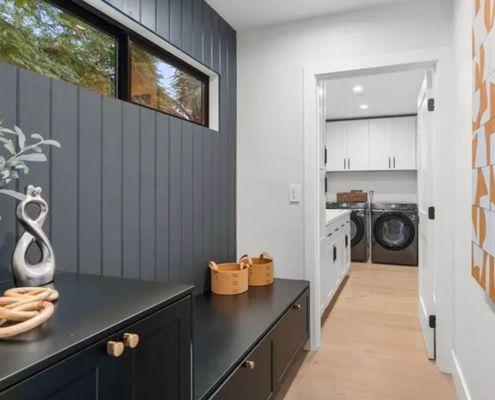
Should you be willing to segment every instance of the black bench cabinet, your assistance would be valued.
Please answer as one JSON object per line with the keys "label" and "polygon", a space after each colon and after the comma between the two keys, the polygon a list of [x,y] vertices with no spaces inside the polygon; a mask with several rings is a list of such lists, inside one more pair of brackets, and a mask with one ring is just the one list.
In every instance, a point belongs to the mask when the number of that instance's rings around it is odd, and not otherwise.
{"label": "black bench cabinet", "polygon": [[[41,327],[14,340],[0,341],[0,400],[106,400],[145,399],[190,400],[192,390],[192,286],[182,285],[169,285],[95,276],[60,273],[56,278],[55,286],[61,292],[54,316]],[[139,342],[136,348],[126,347],[120,357],[112,356],[112,344],[123,342],[127,334],[139,335]]]}
{"label": "black bench cabinet", "polygon": [[252,287],[247,293],[235,296],[222,296],[207,294],[195,297],[194,310],[194,400],[266,400],[274,397],[279,390],[295,357],[309,339],[309,283],[305,281],[276,279],[273,285],[262,287]]}
{"label": "black bench cabinet", "polygon": [[[295,357],[309,337],[309,284],[304,281],[276,279],[273,285],[251,289],[247,293],[236,296],[219,296],[208,294],[192,297],[192,286],[159,284],[116,278],[60,273],[56,280],[56,288],[61,292],[54,316],[42,326],[13,340],[0,341],[0,400],[152,400],[156,399],[179,400],[266,400],[273,397],[280,388]],[[118,358],[112,352],[114,343],[124,343],[128,334],[139,336],[139,343],[136,348],[126,347]]]}

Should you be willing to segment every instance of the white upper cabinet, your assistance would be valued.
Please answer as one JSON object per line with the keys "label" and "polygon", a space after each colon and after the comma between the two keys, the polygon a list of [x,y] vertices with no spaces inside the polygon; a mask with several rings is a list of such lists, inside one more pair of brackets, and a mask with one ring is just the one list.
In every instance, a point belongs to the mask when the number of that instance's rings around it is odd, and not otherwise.
{"label": "white upper cabinet", "polygon": [[396,118],[392,119],[393,124],[392,125],[392,158],[393,156],[392,168],[400,170],[412,170],[416,169],[416,117],[405,117],[401,118]]}
{"label": "white upper cabinet", "polygon": [[347,122],[337,122],[327,123],[327,160],[326,169],[329,171],[342,171],[346,170],[347,162]]}
{"label": "white upper cabinet", "polygon": [[360,171],[369,169],[369,120],[357,120],[355,121],[348,121],[347,126],[347,151],[348,155],[347,164],[347,170]]}
{"label": "white upper cabinet", "polygon": [[382,118],[384,119],[373,119],[369,121],[369,150],[370,170],[386,170],[392,168],[391,151],[392,125],[391,119]]}
{"label": "white upper cabinet", "polygon": [[328,122],[326,130],[327,135],[326,142],[328,153],[326,167],[327,171],[402,170],[416,170],[416,117],[392,117],[363,120]]}
{"label": "white upper cabinet", "polygon": [[345,121],[331,122],[327,123],[327,160],[326,169],[329,171],[367,170],[369,168],[368,161],[368,120],[358,120],[356,121]]}

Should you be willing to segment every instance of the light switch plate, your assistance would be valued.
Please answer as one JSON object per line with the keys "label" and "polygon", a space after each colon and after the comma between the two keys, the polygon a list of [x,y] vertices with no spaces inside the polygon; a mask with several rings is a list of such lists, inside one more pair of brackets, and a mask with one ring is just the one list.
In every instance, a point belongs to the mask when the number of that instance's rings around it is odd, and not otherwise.
{"label": "light switch plate", "polygon": [[300,203],[301,199],[301,185],[297,184],[291,184],[289,188],[289,202],[292,203]]}

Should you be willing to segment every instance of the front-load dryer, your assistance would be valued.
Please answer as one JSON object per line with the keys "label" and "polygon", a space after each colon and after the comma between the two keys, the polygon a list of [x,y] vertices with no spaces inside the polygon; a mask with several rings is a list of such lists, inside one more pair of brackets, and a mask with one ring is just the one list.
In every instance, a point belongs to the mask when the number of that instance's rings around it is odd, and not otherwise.
{"label": "front-load dryer", "polygon": [[418,266],[418,210],[416,204],[408,203],[373,203],[371,208],[372,222],[372,241],[371,258],[373,263],[392,264],[399,265]]}

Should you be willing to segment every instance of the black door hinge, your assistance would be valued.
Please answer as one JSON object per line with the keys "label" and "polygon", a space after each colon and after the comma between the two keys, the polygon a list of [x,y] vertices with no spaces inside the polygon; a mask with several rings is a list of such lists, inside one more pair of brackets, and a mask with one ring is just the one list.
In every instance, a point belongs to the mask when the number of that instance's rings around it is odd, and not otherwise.
{"label": "black door hinge", "polygon": [[430,98],[429,100],[428,98],[428,111],[431,112],[435,111],[435,100],[434,98]]}
{"label": "black door hinge", "polygon": [[434,208],[433,206],[428,208],[428,218],[431,220],[435,220],[435,206]]}
{"label": "black door hinge", "polygon": [[327,162],[327,148],[325,145],[324,152],[324,163],[326,166]]}
{"label": "black door hinge", "polygon": [[434,315],[430,315],[429,318],[429,327],[433,329],[437,328],[436,327],[436,316]]}

